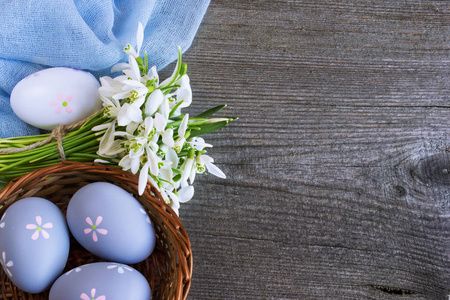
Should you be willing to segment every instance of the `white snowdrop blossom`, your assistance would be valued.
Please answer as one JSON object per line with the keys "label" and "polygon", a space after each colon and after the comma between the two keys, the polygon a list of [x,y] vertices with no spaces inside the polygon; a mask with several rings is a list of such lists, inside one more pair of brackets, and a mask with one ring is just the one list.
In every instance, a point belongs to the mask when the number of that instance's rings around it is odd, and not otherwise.
{"label": "white snowdrop blossom", "polygon": [[[183,113],[182,109],[189,107],[192,102],[192,91],[189,77],[186,73],[187,67],[182,61],[180,48],[178,48],[178,59],[174,70],[170,77],[161,82],[155,65],[149,69],[147,53],[140,57],[144,31],[143,25],[139,23],[135,47],[128,43],[124,50],[129,60],[114,65],[111,69],[111,73],[122,72],[115,78],[105,76],[100,79],[101,85],[99,92],[104,108],[104,116],[110,120],[93,128],[101,138],[97,153],[102,159],[98,158],[94,161],[104,163],[115,163],[124,170],[139,175],[138,194],[143,195],[149,182],[158,189],[164,200],[177,213],[181,203],[189,201],[194,195],[193,183],[195,178],[195,174],[208,172],[224,179],[224,174],[205,153],[212,146],[197,135],[211,132],[224,126],[233,118],[207,118],[226,106],[217,106],[193,118]],[[91,227],[86,229],[96,237],[96,232],[101,233],[94,227],[98,225],[89,220]]]}

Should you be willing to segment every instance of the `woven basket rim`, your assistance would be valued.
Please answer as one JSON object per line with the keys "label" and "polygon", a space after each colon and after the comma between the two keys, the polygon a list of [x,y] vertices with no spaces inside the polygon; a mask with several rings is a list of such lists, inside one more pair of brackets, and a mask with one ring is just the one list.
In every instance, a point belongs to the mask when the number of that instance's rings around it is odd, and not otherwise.
{"label": "woven basket rim", "polygon": [[[174,294],[169,300],[186,300],[191,284],[193,262],[190,241],[186,231],[178,215],[164,201],[158,190],[149,181],[142,197],[137,196],[139,178],[138,175],[125,171],[115,166],[110,166],[97,163],[87,163],[68,161],[63,161],[54,165],[32,171],[31,172],[12,180],[0,191],[0,218],[3,213],[12,203],[33,193],[50,184],[52,179],[59,180],[68,174],[80,172],[87,175],[112,177],[128,187],[142,204],[143,199],[152,199],[151,208],[164,223],[163,228],[159,228],[174,242],[169,244],[175,248],[171,249],[176,255],[169,255],[171,263],[176,271],[176,282],[173,282]],[[23,299],[21,298],[4,298],[0,292],[0,299]],[[38,299],[36,298],[26,298],[29,299]],[[50,181],[46,181],[49,177]]]}

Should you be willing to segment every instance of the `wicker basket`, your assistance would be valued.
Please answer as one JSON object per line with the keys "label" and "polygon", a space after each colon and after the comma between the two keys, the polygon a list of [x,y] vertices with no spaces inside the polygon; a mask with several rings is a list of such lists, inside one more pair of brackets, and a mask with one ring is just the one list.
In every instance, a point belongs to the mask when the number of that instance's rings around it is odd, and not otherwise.
{"label": "wicker basket", "polygon": [[[170,207],[164,203],[158,191],[149,182],[143,195],[138,197],[138,177],[128,172],[123,171],[116,167],[111,167],[94,163],[62,162],[56,165],[36,170],[28,174],[13,180],[0,192],[0,201],[3,205],[0,209],[0,217],[9,206],[19,199],[32,196],[45,198],[53,202],[65,213],[70,198],[78,189],[87,184],[100,181],[109,182],[121,187],[134,195],[147,210],[153,223],[157,237],[157,243],[155,249],[150,257],[141,263],[132,266],[141,272],[147,279],[152,289],[153,299],[174,300],[186,299],[191,284],[192,266],[192,256],[189,238],[180,220]],[[29,294],[20,290],[13,285],[4,272],[0,270],[0,286],[1,290],[0,299],[48,299],[48,292],[37,294]],[[101,260],[83,249],[72,237],[69,258],[65,271],[80,265]]]}

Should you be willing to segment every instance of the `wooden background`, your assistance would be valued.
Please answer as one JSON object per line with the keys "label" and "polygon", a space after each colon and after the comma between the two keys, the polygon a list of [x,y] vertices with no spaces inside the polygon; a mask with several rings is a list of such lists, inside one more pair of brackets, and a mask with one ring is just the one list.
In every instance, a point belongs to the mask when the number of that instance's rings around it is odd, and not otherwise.
{"label": "wooden background", "polygon": [[450,2],[418,0],[263,0],[257,1],[213,0],[192,46],[183,57],[188,64],[195,99],[191,111],[199,111],[223,103],[230,105],[219,115],[236,116],[240,119],[216,133],[204,137],[215,146],[209,153],[229,178],[223,180],[210,176],[197,176],[195,198],[181,207],[180,216],[190,236],[194,258],[194,274],[189,299],[450,299],[450,99]]}

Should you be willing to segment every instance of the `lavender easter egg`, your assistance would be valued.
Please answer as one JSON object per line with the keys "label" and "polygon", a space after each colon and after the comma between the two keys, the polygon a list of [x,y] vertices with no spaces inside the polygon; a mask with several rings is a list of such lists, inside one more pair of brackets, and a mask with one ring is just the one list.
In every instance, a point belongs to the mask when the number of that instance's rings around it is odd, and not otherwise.
{"label": "lavender easter egg", "polygon": [[151,299],[151,292],[149,284],[143,275],[135,269],[129,266],[116,263],[100,262],[80,266],[67,272],[59,277],[50,289],[49,300],[67,300],[76,299],[89,300],[93,299],[98,300],[122,300],[126,299],[135,300],[147,300]]}
{"label": "lavender easter egg", "polygon": [[11,106],[15,114],[26,123],[42,129],[51,130],[61,124],[68,125],[74,124],[88,117],[100,109],[102,105],[98,93],[99,83],[93,75],[87,72],[69,68],[61,67],[56,67],[42,70],[30,75],[19,82],[14,88],[11,94],[10,100]]}
{"label": "lavender easter egg", "polygon": [[123,189],[113,184],[104,182],[96,182],[87,185],[78,190],[70,200],[67,210],[67,222],[70,230],[76,240],[86,249],[97,256],[104,259],[129,264],[137,263],[146,259],[154,249],[156,240],[155,232],[150,219],[147,213],[139,202],[129,193]]}
{"label": "lavender easter egg", "polygon": [[68,259],[69,249],[69,234],[63,214],[56,205],[46,199],[35,197],[30,197],[14,202],[5,212],[0,221],[0,260],[4,270],[12,282],[19,288],[30,293],[39,293],[49,288],[52,283],[62,272]]}

